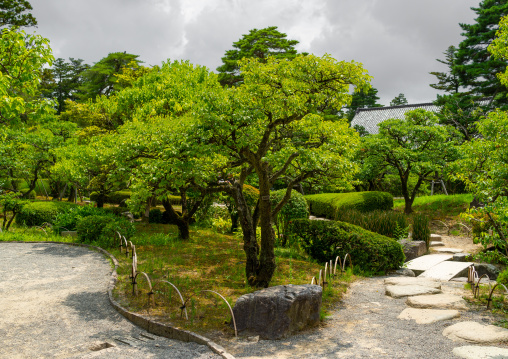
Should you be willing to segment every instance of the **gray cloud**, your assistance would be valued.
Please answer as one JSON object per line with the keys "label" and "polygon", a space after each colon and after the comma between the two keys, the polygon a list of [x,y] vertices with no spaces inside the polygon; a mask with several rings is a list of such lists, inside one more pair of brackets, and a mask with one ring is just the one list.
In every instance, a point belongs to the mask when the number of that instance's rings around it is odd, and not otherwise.
{"label": "gray cloud", "polygon": [[39,24],[36,32],[50,39],[55,57],[83,58],[87,63],[96,62],[111,52],[122,51],[137,54],[146,64],[155,65],[167,60],[187,59],[194,63],[204,65],[213,70],[221,64],[221,58],[234,42],[251,29],[277,25],[291,39],[299,40],[298,50],[321,55],[327,52],[339,60],[354,60],[362,63],[374,78],[372,83],[379,91],[381,102],[386,105],[401,92],[405,94],[410,103],[432,101],[438,93],[428,85],[436,80],[428,72],[447,70],[434,59],[440,58],[448,46],[458,44],[461,40],[459,22],[472,23],[475,14],[468,8],[478,5],[479,0],[305,0],[254,1],[240,0],[59,0],[33,0],[34,14]]}

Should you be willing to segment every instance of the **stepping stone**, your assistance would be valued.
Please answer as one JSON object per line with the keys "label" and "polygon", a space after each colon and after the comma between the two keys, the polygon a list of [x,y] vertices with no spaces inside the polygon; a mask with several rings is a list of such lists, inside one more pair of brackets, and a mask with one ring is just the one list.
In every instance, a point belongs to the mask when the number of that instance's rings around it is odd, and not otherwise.
{"label": "stepping stone", "polygon": [[[446,247],[442,248],[438,248],[432,249],[435,251],[441,253],[454,253],[452,254],[462,253],[463,251],[462,249],[456,248],[451,248]],[[454,256],[452,259],[454,260]]]}
{"label": "stepping stone", "polygon": [[424,309],[446,309],[467,310],[466,302],[462,297],[450,294],[437,294],[435,295],[425,295],[410,297],[406,300],[406,304],[411,307],[415,308]]}
{"label": "stepping stone", "polygon": [[466,359],[493,359],[508,358],[508,349],[504,348],[491,347],[483,346],[465,346],[461,347],[457,347],[453,349],[453,354],[459,357]]}
{"label": "stepping stone", "polygon": [[461,262],[465,262],[467,261],[467,257],[471,255],[468,253],[457,253],[453,255],[453,259],[451,260]]}
{"label": "stepping stone", "polygon": [[457,341],[466,341],[471,343],[484,344],[491,344],[503,342],[508,342],[508,329],[507,329],[492,325],[484,325],[476,322],[469,321],[465,322],[461,322],[450,326],[444,329],[443,335],[452,340]]}
{"label": "stepping stone", "polygon": [[467,275],[468,268],[473,262],[464,262],[444,261],[428,269],[421,273],[419,277],[424,277],[438,279],[444,281],[448,281],[453,278],[459,276],[463,276]]}
{"label": "stepping stone", "polygon": [[423,309],[407,308],[397,317],[400,319],[415,320],[417,324],[429,324],[434,323],[439,321],[448,320],[460,317],[459,311],[455,310],[447,310],[427,309]]}
{"label": "stepping stone", "polygon": [[402,286],[415,285],[429,287],[439,289],[441,289],[441,282],[431,278],[417,277],[391,277],[384,280],[384,285],[395,285]]}
{"label": "stepping stone", "polygon": [[431,241],[429,245],[431,247],[445,246],[445,244],[443,242],[439,241]]}
{"label": "stepping stone", "polygon": [[408,262],[406,262],[405,267],[414,271],[416,275],[418,275],[442,262],[447,261],[453,258],[453,255],[447,254],[432,254],[416,258]]}
{"label": "stepping stone", "polygon": [[431,234],[430,236],[430,240],[433,241],[441,241],[442,239],[441,235],[435,234]]}
{"label": "stepping stone", "polygon": [[418,285],[388,285],[386,287],[385,294],[394,298],[399,298],[411,296],[428,295],[441,293],[440,289]]}

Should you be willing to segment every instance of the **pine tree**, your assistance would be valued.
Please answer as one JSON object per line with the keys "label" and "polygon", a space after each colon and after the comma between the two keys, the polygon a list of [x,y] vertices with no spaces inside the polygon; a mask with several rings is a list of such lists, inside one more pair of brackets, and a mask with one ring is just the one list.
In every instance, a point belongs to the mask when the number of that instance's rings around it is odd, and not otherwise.
{"label": "pine tree", "polygon": [[506,97],[507,93],[507,89],[500,82],[497,77],[497,73],[504,71],[507,65],[507,61],[503,59],[496,59],[488,52],[487,47],[491,44],[495,37],[498,25],[502,17],[508,14],[508,2],[505,0],[485,0],[480,3],[478,8],[471,8],[478,16],[475,20],[475,24],[459,24],[464,31],[462,34],[465,38],[459,45],[455,63],[452,68],[452,74],[458,76],[461,86],[473,95],[488,97],[493,97],[495,106],[506,106],[508,102]]}
{"label": "pine tree", "polygon": [[287,35],[278,31],[276,25],[262,29],[251,29],[248,34],[244,34],[242,38],[238,41],[233,43],[234,49],[226,51],[225,55],[222,59],[223,64],[217,68],[220,83],[224,86],[236,86],[243,83],[243,78],[240,74],[239,60],[246,58],[256,58],[265,63],[266,59],[269,55],[279,59],[293,59],[297,54],[297,50],[293,47],[299,43],[297,40],[290,40],[286,39]]}
{"label": "pine tree", "polygon": [[407,105],[408,103],[408,102],[403,93],[401,93],[393,99],[390,103],[390,106],[398,106]]}
{"label": "pine tree", "polygon": [[345,108],[345,114],[350,123],[354,117],[357,110],[363,108],[367,108],[382,107],[382,105],[378,104],[379,97],[377,96],[378,92],[377,88],[372,87],[366,91],[355,92],[352,96],[352,100],[350,104]]}
{"label": "pine tree", "polygon": [[447,65],[449,71],[445,73],[446,72],[431,72],[429,73],[437,77],[438,83],[436,84],[431,84],[430,86],[435,89],[444,91],[448,93],[459,93],[460,83],[459,79],[457,75],[452,73],[452,70],[456,62],[457,50],[456,46],[449,46],[447,50],[444,52],[445,60],[435,59],[441,63]]}

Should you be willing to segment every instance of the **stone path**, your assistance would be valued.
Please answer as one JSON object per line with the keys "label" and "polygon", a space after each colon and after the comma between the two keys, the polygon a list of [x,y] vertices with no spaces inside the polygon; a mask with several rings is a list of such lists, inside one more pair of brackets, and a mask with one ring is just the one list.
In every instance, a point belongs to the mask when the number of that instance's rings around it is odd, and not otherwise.
{"label": "stone path", "polygon": [[222,358],[211,352],[209,348],[195,343],[185,343],[156,336],[148,333],[132,324],[114,310],[108,301],[107,288],[111,273],[111,266],[104,256],[86,248],[55,244],[8,243],[0,242],[0,358],[192,358]]}

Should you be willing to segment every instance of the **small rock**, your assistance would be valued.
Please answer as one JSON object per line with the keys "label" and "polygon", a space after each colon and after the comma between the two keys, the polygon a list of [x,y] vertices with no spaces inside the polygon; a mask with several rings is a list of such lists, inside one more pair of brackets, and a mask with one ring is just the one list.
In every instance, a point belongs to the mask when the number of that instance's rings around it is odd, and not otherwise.
{"label": "small rock", "polygon": [[434,323],[440,321],[447,320],[455,318],[460,317],[459,311],[455,310],[447,310],[427,309],[423,309],[407,308],[397,317],[400,319],[415,320],[417,324],[429,324]]}
{"label": "small rock", "polygon": [[411,270],[407,268],[401,268],[394,271],[390,272],[390,274],[401,276],[411,277],[415,277],[415,273]]}
{"label": "small rock", "polygon": [[425,254],[427,251],[426,245],[425,241],[412,241],[407,239],[403,239],[398,241],[403,247],[404,254],[406,258],[406,261],[408,261],[421,256]]}
{"label": "small rock", "polygon": [[438,294],[434,295],[425,295],[419,296],[409,297],[406,302],[407,305],[414,308],[427,309],[446,309],[467,310],[466,301],[461,297],[456,295],[446,294]]}
{"label": "small rock", "polygon": [[466,253],[457,253],[453,255],[453,259],[451,260],[461,262],[466,262],[470,254]]}
{"label": "small rock", "polygon": [[459,357],[466,359],[493,359],[508,358],[508,349],[504,348],[491,347],[483,346],[465,346],[461,347],[457,347],[453,349],[453,354]]}
{"label": "small rock", "polygon": [[465,322],[461,322],[448,327],[443,330],[443,335],[452,340],[457,341],[466,341],[471,343],[486,344],[492,344],[502,342],[508,342],[508,329],[507,329],[492,325],[484,325],[476,322],[469,321]]}
{"label": "small rock", "polygon": [[259,342],[259,336],[249,336],[251,337],[247,337],[247,341],[256,343]]}
{"label": "small rock", "polygon": [[385,294],[394,298],[400,298],[410,296],[414,296],[436,294],[441,293],[440,289],[433,288],[420,285],[387,285],[386,288]]}

